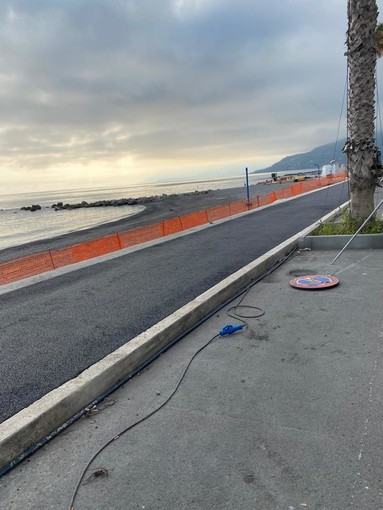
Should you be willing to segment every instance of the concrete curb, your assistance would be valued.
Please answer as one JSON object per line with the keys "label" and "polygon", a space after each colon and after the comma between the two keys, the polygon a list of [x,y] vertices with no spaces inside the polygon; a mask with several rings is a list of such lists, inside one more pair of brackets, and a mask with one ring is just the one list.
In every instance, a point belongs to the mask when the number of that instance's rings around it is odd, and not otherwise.
{"label": "concrete curb", "polygon": [[[249,284],[274,266],[276,262],[296,248],[300,239],[310,233],[320,222],[316,222],[225,279],[187,304],[84,371],[80,375],[54,390],[4,422],[0,426],[0,472],[18,463],[22,455],[30,448],[42,441],[88,405],[155,355],[174,340]],[[340,207],[325,216],[319,221],[327,221],[339,213]]]}
{"label": "concrete curb", "polygon": [[[299,239],[298,245],[299,249],[303,249],[308,248],[312,250],[342,250],[347,243],[352,237],[352,235],[345,235],[311,236],[307,234]],[[347,249],[383,249],[383,234],[358,234]],[[347,208],[350,202],[346,202],[339,208],[339,212]]]}
{"label": "concrete curb", "polygon": [[[313,250],[341,250],[351,238],[351,235],[340,235],[334,236],[328,235],[330,236],[307,236],[299,240],[299,248],[309,248]],[[347,249],[383,249],[383,234],[358,234]]]}

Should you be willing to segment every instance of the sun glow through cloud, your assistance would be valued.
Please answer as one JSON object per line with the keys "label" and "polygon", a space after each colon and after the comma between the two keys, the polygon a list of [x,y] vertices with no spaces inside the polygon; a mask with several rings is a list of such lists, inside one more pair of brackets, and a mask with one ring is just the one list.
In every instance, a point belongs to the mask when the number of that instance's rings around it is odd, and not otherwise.
{"label": "sun glow through cloud", "polygon": [[346,7],[343,0],[325,0],[319,4],[302,0],[271,0],[267,3],[256,0],[84,0],[75,1],[15,0],[0,7],[0,109],[0,141],[1,189],[6,192],[28,189],[50,189],[55,186],[123,185],[157,179],[239,174],[245,165],[252,170],[266,167],[286,155],[307,150],[335,140],[346,71],[344,48],[346,25]]}

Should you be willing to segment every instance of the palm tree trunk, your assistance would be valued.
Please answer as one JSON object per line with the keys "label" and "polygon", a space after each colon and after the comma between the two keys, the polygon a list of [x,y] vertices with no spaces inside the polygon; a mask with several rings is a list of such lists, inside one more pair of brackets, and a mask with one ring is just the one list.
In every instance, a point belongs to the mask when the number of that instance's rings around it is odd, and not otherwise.
{"label": "palm tree trunk", "polygon": [[373,210],[379,153],[375,143],[375,132],[374,128],[375,112],[375,75],[377,55],[376,50],[376,33],[378,10],[375,0],[348,0],[348,30],[347,34],[348,78],[349,82],[348,89],[349,94],[347,123],[348,127],[348,139],[343,150],[347,154],[350,184],[351,217],[359,223],[363,222]]}

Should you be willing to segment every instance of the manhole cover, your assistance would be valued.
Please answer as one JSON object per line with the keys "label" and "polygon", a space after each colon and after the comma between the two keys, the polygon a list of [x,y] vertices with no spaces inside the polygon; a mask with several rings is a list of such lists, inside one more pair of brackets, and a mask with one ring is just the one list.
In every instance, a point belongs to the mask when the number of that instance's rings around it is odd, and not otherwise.
{"label": "manhole cover", "polygon": [[316,274],[311,275],[303,275],[295,278],[290,281],[290,285],[296,288],[310,290],[317,290],[332,287],[338,284],[339,280],[334,276],[330,275]]}

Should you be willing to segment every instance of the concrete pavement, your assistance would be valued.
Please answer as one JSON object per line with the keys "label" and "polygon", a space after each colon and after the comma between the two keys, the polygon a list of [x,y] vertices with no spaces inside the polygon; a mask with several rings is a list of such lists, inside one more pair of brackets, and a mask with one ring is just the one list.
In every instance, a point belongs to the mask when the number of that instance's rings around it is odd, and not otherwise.
{"label": "concrete pavement", "polygon": [[[120,436],[96,458],[88,470],[75,500],[74,509],[230,510],[234,508],[248,510],[377,510],[383,507],[383,464],[381,459],[383,371],[381,300],[382,292],[383,262],[381,250],[347,251],[332,267],[330,263],[337,252],[319,251],[301,252],[248,292],[242,304],[260,307],[266,312],[260,319],[247,319],[248,328],[234,335],[216,339],[194,359],[178,390],[166,406],[129,432]],[[186,337],[91,412],[0,480],[1,506],[10,510],[67,509],[79,476],[90,458],[103,444],[161,405],[173,391],[185,367],[195,352],[206,344],[226,324],[239,322],[227,316],[226,308]],[[302,291],[289,287],[289,280],[296,275],[319,272],[337,274],[340,285],[330,290]]]}

